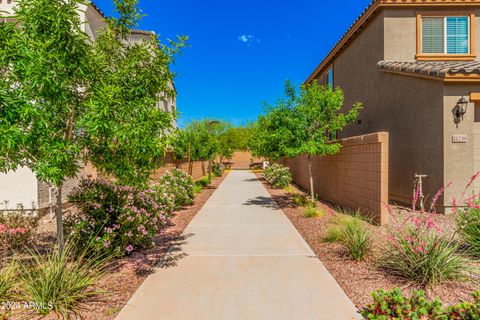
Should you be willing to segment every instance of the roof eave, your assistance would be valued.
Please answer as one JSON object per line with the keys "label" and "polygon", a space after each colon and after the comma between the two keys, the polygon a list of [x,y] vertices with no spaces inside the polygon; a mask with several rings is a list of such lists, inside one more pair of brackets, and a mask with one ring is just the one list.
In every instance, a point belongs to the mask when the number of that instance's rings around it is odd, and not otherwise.
{"label": "roof eave", "polygon": [[480,0],[444,0],[440,2],[436,0],[373,0],[356,21],[352,25],[317,67],[313,73],[307,78],[306,83],[312,82],[323,71],[331,64],[331,60],[339,53],[343,50],[346,45],[351,41],[371,19],[377,12],[380,8],[387,7],[433,6],[449,7],[454,6],[480,6]]}
{"label": "roof eave", "polygon": [[448,74],[444,76],[435,76],[424,74],[416,73],[385,69],[380,69],[380,71],[387,73],[405,76],[437,81],[441,81],[445,83],[480,83],[480,74]]}

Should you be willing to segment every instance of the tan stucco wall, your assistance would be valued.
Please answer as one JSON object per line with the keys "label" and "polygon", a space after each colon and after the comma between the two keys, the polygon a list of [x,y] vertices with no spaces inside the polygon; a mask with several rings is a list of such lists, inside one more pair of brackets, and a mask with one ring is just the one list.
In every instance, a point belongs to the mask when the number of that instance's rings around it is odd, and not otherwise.
{"label": "tan stucco wall", "polygon": [[252,156],[251,152],[247,151],[237,151],[232,154],[232,159],[227,162],[231,162],[231,169],[250,169],[252,164],[255,164],[262,163],[263,159]]}
{"label": "tan stucco wall", "polygon": [[[445,206],[451,206],[454,198],[459,201],[471,177],[480,170],[480,123],[475,121],[475,103],[470,103],[466,114],[464,115],[463,120],[456,125],[452,112],[457,103],[462,96],[468,97],[471,92],[476,92],[480,91],[478,85],[448,84],[444,86],[444,106],[443,110],[444,116],[444,158],[445,166],[444,170],[445,178],[445,184],[452,182],[452,186],[446,190],[445,197]],[[452,139],[454,135],[462,135],[467,137],[467,143],[453,143]],[[472,189],[468,191],[468,195],[475,191],[478,192],[480,185],[480,181],[477,180]]]}
{"label": "tan stucco wall", "polygon": [[83,9],[85,13],[81,13],[81,16],[84,15],[82,21],[86,21],[84,28],[85,28],[84,32],[86,32],[93,41],[96,40],[101,30],[106,27],[106,23],[103,16],[96,10],[89,6]]}
{"label": "tan stucco wall", "polygon": [[[410,203],[413,192],[413,181],[416,173],[429,175],[424,186],[426,194],[433,194],[444,184],[443,173],[443,86],[442,82],[384,73],[378,70],[377,65],[387,54],[391,55],[396,49],[388,48],[383,44],[398,41],[413,41],[412,50],[415,50],[415,27],[412,36],[401,36],[393,40],[390,34],[394,28],[398,29],[407,28],[408,19],[392,17],[389,12],[383,11],[378,14],[343,52],[334,60],[334,85],[342,88],[345,93],[345,106],[349,107],[358,101],[364,103],[364,108],[360,113],[361,124],[356,123],[349,126],[340,134],[341,138],[383,131],[390,133],[389,161],[389,189],[390,199]],[[408,54],[404,52],[398,52],[399,58],[405,59]]]}
{"label": "tan stucco wall", "polygon": [[431,8],[416,8],[412,9],[404,8],[384,9],[385,23],[384,33],[385,43],[385,53],[384,60],[411,61],[415,61],[417,39],[416,38],[417,28],[416,15],[418,14],[435,12],[440,14],[443,12],[447,14],[454,12],[475,12],[476,16],[475,21],[475,51],[477,54],[476,60],[480,60],[480,9],[474,9],[470,7],[458,7],[454,9],[436,6]]}
{"label": "tan stucco wall", "polygon": [[[379,224],[386,224],[388,220],[388,211],[385,205],[388,201],[388,133],[383,132],[341,140],[342,147],[340,153],[331,156],[321,157],[314,157],[312,163],[312,169],[314,180],[314,189],[321,199],[327,200],[354,210],[358,210],[367,215]],[[306,190],[310,189],[308,169],[308,160],[304,155],[294,158],[286,159],[284,162],[291,170],[295,183]]]}

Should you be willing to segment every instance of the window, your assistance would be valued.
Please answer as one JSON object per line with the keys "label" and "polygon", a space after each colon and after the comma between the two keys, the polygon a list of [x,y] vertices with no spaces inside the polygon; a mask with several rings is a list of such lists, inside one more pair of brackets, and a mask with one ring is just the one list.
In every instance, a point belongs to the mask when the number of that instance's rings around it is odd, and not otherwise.
{"label": "window", "polygon": [[328,86],[333,87],[333,66],[332,68],[331,66],[325,74],[325,85]]}
{"label": "window", "polygon": [[448,56],[460,58],[472,58],[472,50],[473,29],[472,25],[474,20],[471,15],[461,15],[457,16],[418,16],[419,28],[419,32],[418,51],[417,58],[428,57]]}

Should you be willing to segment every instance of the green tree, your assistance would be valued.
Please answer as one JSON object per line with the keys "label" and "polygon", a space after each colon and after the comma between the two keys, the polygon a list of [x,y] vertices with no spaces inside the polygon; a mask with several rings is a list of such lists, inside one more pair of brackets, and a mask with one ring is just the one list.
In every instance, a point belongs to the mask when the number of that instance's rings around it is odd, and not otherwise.
{"label": "green tree", "polygon": [[96,42],[92,42],[82,30],[82,24],[77,11],[80,0],[18,0],[14,17],[17,22],[0,23],[0,135],[2,139],[0,146],[0,170],[6,172],[22,166],[29,167],[39,178],[54,187],[56,191],[56,206],[57,238],[59,249],[63,248],[64,240],[62,218],[62,187],[66,179],[75,177],[84,163],[89,162],[104,173],[115,176],[122,182],[133,184],[145,184],[152,170],[158,167],[163,158],[166,145],[166,132],[170,131],[172,119],[170,115],[157,108],[158,98],[171,99],[175,94],[170,85],[174,76],[168,67],[184,44],[185,37],[163,46],[155,36],[140,43],[129,43],[128,36],[130,29],[136,25],[140,15],[137,9],[137,0],[114,0],[119,17],[108,19],[106,28],[101,33]]}
{"label": "green tree", "polygon": [[294,156],[305,154],[308,159],[308,168],[310,184],[311,198],[311,202],[314,203],[314,189],[312,167],[312,156],[323,156],[337,154],[340,150],[341,144],[331,140],[335,140],[338,132],[339,132],[358,117],[359,110],[363,108],[362,103],[355,103],[353,107],[345,113],[340,112],[344,106],[344,92],[339,88],[333,89],[328,86],[323,86],[316,83],[306,84],[301,87],[299,96],[295,98],[296,102],[295,112],[299,120],[302,134],[299,144],[287,148],[287,156]]}
{"label": "green tree", "polygon": [[341,112],[344,107],[344,94],[340,88],[333,89],[328,86],[323,86],[316,83],[306,84],[301,87],[298,95],[290,82],[286,82],[286,98],[280,101],[276,107],[267,110],[267,114],[260,117],[257,123],[255,133],[252,139],[252,144],[258,155],[265,156],[275,160],[284,157],[292,157],[304,154],[308,159],[308,169],[312,204],[315,200],[314,191],[312,165],[312,157],[336,154],[340,151],[341,144],[334,141],[338,133],[358,117],[359,110],[363,107],[361,103],[355,103],[353,107],[345,113]]}
{"label": "green tree", "polygon": [[278,160],[288,155],[288,150],[293,146],[299,145],[302,134],[300,131],[301,127],[300,119],[297,115],[295,108],[296,93],[292,84],[287,80],[285,87],[285,98],[279,99],[274,107],[266,104],[264,114],[260,115],[257,122],[252,125],[251,136],[249,143],[249,147],[253,155],[266,158],[270,160]]}

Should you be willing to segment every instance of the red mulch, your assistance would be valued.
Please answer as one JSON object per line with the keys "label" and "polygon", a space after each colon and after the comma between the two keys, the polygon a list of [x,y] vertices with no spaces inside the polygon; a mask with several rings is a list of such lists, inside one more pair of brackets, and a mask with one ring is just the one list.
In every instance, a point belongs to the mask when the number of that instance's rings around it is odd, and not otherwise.
{"label": "red mulch", "polygon": [[[174,215],[170,220],[170,224],[159,236],[154,239],[155,247],[151,249],[135,253],[128,257],[125,257],[114,262],[108,275],[101,280],[96,289],[107,293],[101,296],[101,300],[93,301],[87,301],[81,305],[82,310],[78,316],[82,319],[109,320],[115,318],[122,308],[133,295],[149,274],[154,272],[156,267],[160,264],[165,265],[175,265],[177,261],[183,258],[183,254],[170,253],[165,255],[171,247],[177,245],[184,240],[181,235],[190,222],[201,209],[214,192],[223,181],[227,174],[222,177],[215,178],[210,185],[203,189],[200,193],[196,195],[194,204],[174,213]],[[18,311],[21,313],[15,313],[11,319],[56,319],[57,317],[53,314],[46,318],[42,318],[35,315],[29,315],[25,316],[23,311]],[[0,313],[0,319],[3,319]]]}
{"label": "red mulch", "polygon": [[[304,208],[297,206],[293,200],[293,196],[284,190],[272,189],[258,172],[257,176],[312,249],[355,305],[360,308],[372,303],[371,293],[380,288],[388,290],[399,286],[407,294],[413,290],[414,286],[380,269],[375,262],[374,256],[380,254],[387,237],[389,226],[371,226],[374,237],[374,253],[365,262],[355,262],[349,258],[346,250],[341,245],[333,243],[326,243],[321,240],[324,236],[328,224],[334,219],[335,212],[330,209],[331,214],[318,218],[307,218],[303,217]],[[444,303],[451,304],[464,300],[471,300],[471,294],[480,288],[478,283],[451,283],[439,286],[432,291],[427,291],[427,295],[432,298],[439,297]],[[452,221],[445,215],[430,214],[443,228],[451,227]],[[392,218],[391,226],[399,221],[403,221],[406,211],[397,208],[397,216]],[[327,204],[319,202],[319,206],[328,206]]]}
{"label": "red mulch", "polygon": [[175,265],[177,261],[183,258],[184,254],[169,254],[167,259],[166,254],[170,247],[177,245],[184,240],[181,235],[190,222],[201,209],[225,178],[227,174],[222,177],[215,178],[211,184],[196,195],[194,204],[180,211],[176,212],[170,221],[170,225],[154,241],[156,245],[153,249],[135,253],[131,256],[119,260],[110,274],[99,283],[99,288],[108,292],[103,301],[97,302],[87,302],[85,305],[86,310],[81,315],[83,319],[90,319],[101,320],[114,319],[124,305],[126,304],[149,274],[153,273],[156,267],[161,263],[171,265]]}

